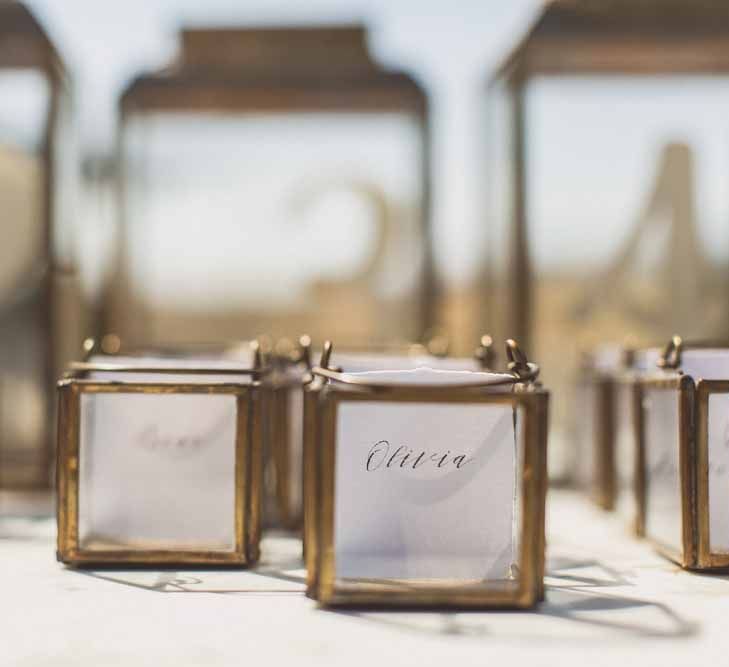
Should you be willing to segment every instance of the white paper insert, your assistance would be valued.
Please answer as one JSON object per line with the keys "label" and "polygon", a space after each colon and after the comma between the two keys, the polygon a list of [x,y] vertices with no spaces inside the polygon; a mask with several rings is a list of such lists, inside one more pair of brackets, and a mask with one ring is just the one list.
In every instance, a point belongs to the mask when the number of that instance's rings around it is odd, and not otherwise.
{"label": "white paper insert", "polygon": [[673,390],[646,388],[644,397],[645,417],[646,496],[646,535],[678,551],[682,550],[682,510],[679,459],[679,391]]}
{"label": "white paper insert", "polygon": [[615,453],[617,480],[617,502],[618,510],[622,516],[632,520],[636,517],[637,507],[635,492],[635,480],[636,446],[634,423],[633,386],[631,382],[617,381],[615,385]]}
{"label": "white paper insert", "polygon": [[[335,463],[335,560],[338,578],[505,580],[513,574],[512,564],[518,565],[518,526],[520,519],[517,468],[521,460],[521,438],[516,439],[513,406],[478,403],[395,402],[373,401],[345,401],[338,404]],[[420,369],[413,371],[357,374],[378,381],[403,382],[403,376],[417,384],[462,383],[461,373]],[[491,381],[500,381],[498,374],[472,373],[468,375],[492,375]]]}
{"label": "white paper insert", "polygon": [[710,531],[710,550],[715,553],[729,553],[729,394],[714,394],[709,397],[708,427],[709,443],[709,509]]}
{"label": "white paper insert", "polygon": [[80,547],[87,549],[140,548],[234,550],[236,399],[234,395],[186,394],[89,393],[81,395],[80,446],[79,533]]}
{"label": "white paper insert", "polygon": [[729,349],[713,348],[708,348],[704,349],[691,349],[683,351],[681,358],[681,369],[684,374],[689,375],[695,380],[706,379],[706,380],[717,379],[729,379]]}

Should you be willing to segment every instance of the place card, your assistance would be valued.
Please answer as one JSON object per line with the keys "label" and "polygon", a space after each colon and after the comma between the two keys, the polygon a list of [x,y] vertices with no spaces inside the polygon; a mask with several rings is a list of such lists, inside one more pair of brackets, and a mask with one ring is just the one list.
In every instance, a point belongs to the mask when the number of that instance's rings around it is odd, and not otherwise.
{"label": "place card", "polygon": [[58,559],[71,565],[110,564],[213,564],[250,565],[256,561],[259,553],[261,468],[264,409],[263,368],[229,360],[134,356],[122,357],[92,356],[87,362],[73,364],[66,378],[59,382],[58,477]]}
{"label": "place card", "polygon": [[325,605],[412,605],[471,607],[531,607],[543,596],[547,394],[534,380],[538,371],[520,355],[509,373],[460,370],[422,366],[408,369],[332,370],[326,349],[320,366],[312,369],[313,379],[305,388],[306,550],[308,594]]}

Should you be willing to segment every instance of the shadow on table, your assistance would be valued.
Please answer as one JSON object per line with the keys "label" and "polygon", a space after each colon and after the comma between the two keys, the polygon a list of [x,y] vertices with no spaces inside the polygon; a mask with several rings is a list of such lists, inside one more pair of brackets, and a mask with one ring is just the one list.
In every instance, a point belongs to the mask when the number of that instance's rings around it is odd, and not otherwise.
{"label": "shadow on table", "polygon": [[69,568],[67,569],[95,579],[159,593],[203,593],[244,594],[303,593],[305,589],[305,573],[301,557],[301,541],[294,536],[283,532],[272,534],[262,542],[262,558],[258,565],[252,568],[201,566],[156,567],[126,565],[112,566],[96,566],[91,569]]}
{"label": "shadow on table", "polygon": [[[700,625],[685,619],[667,604],[601,591],[602,588],[633,585],[617,571],[597,561],[586,560],[554,559],[548,571],[546,600],[534,611],[511,611],[436,613],[423,610],[396,613],[370,610],[327,610],[327,613],[341,614],[368,622],[417,633],[470,637],[474,638],[492,636],[519,641],[541,639],[548,641],[594,641],[596,636],[613,639],[624,638],[666,639],[689,638],[700,633]],[[516,616],[524,617],[525,622],[517,625],[508,622]]]}
{"label": "shadow on table", "polygon": [[242,594],[303,593],[305,589],[305,577],[300,559],[273,565],[264,564],[255,568],[245,569],[223,567],[215,568],[208,566],[198,568],[186,567],[182,570],[178,568],[133,568],[129,566],[96,568],[92,570],[68,568],[76,573],[96,579],[159,593],[199,593]]}
{"label": "shadow on table", "polygon": [[[602,590],[617,587],[631,588],[633,584],[626,575],[598,561],[558,558],[550,561],[547,577],[547,599],[534,611],[468,611],[449,613],[426,611],[324,610],[320,613],[344,615],[365,622],[421,634],[472,637],[496,637],[518,641],[541,639],[547,641],[593,641],[597,637],[614,640],[622,638],[672,639],[693,637],[700,632],[699,624],[687,620],[667,604]],[[287,594],[303,594],[305,574],[300,558],[278,558],[249,570],[200,568],[139,570],[107,568],[75,571],[97,579],[160,593]],[[526,622],[512,623],[516,616],[523,617]],[[729,577],[712,577],[728,581]]]}

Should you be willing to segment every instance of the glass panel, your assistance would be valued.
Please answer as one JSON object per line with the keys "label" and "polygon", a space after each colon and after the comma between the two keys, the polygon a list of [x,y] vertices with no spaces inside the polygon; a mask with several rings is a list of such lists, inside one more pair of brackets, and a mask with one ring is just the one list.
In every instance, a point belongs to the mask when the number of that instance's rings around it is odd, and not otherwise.
{"label": "glass panel", "polygon": [[710,551],[716,553],[729,553],[729,394],[711,394],[709,398],[708,426],[709,486],[709,509]]}
{"label": "glass panel", "polygon": [[700,348],[684,350],[681,355],[681,369],[683,373],[690,376],[696,380],[702,379],[707,380],[722,380],[729,379],[729,350],[724,348]]}
{"label": "glass panel", "polygon": [[618,380],[614,383],[615,399],[615,464],[617,479],[617,508],[621,515],[632,521],[636,519],[638,509],[635,492],[635,467],[637,443],[635,437],[634,385],[632,380]]}
{"label": "glass panel", "polygon": [[89,393],[81,395],[80,420],[79,546],[86,550],[114,549],[235,550],[235,487],[236,397],[231,395]]}
{"label": "glass panel", "polygon": [[[251,374],[215,374],[216,368],[225,371],[251,369],[253,359],[247,360],[211,358],[134,356],[113,355],[115,356],[92,355],[88,361],[93,364],[111,364],[129,368],[146,370],[146,372],[138,372],[134,370],[122,371],[93,370],[89,372],[89,379],[111,382],[175,384],[182,383],[225,383],[250,384]],[[198,371],[203,370],[210,370],[211,374],[193,373],[176,374],[171,372],[159,373],[155,369],[167,369],[172,370],[181,368]]]}
{"label": "glass panel", "polygon": [[303,439],[304,393],[302,387],[295,387],[287,391],[287,404],[288,416],[287,423],[288,431],[287,436],[289,456],[289,492],[290,502],[293,514],[297,517],[301,516],[303,512]]}
{"label": "glass panel", "polygon": [[404,354],[385,354],[349,352],[341,352],[335,351],[332,357],[332,364],[343,369],[346,373],[359,372],[397,370],[424,368],[454,371],[463,371],[478,372],[484,370],[479,361],[474,358],[462,357],[436,357],[424,353]]}
{"label": "glass panel", "polygon": [[644,414],[646,474],[646,507],[645,528],[646,536],[680,552],[682,551],[682,497],[680,480],[679,451],[680,444],[679,417],[679,390],[660,389],[644,387]]}
{"label": "glass panel", "polygon": [[592,492],[597,482],[596,475],[597,441],[596,443],[597,413],[598,406],[597,397],[598,393],[595,378],[581,380],[575,399],[577,401],[576,412],[580,417],[575,426],[576,432],[577,454],[574,461],[573,467],[575,483],[582,489]]}
{"label": "glass panel", "polygon": [[524,519],[521,502],[521,474],[523,462],[522,414],[519,409],[516,432],[513,406],[478,403],[451,404],[372,401],[345,401],[338,405],[336,444],[334,524],[336,576],[341,579],[397,579],[427,583],[448,582],[491,585],[514,590],[518,586],[520,555],[519,538]]}
{"label": "glass panel", "polygon": [[0,70],[0,454],[3,464],[0,468],[0,484],[17,485],[44,485],[50,482],[46,456],[48,408],[47,362],[48,358],[46,294],[44,280],[48,266],[46,232],[43,148],[47,131],[50,90],[46,78],[39,72],[23,70]]}
{"label": "glass panel", "polygon": [[133,313],[119,320],[119,326],[130,326],[129,319],[140,320],[136,335],[146,342],[233,339],[267,332],[276,337],[303,330],[315,337],[354,341],[377,339],[415,339],[419,334],[419,290],[423,271],[421,129],[417,118],[405,113],[196,114],[174,113],[133,116],[125,128],[126,268]]}

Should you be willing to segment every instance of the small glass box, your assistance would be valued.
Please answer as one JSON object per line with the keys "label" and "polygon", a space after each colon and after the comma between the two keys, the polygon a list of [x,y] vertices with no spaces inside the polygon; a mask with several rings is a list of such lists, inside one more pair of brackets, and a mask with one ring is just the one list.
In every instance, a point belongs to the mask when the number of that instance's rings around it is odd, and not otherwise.
{"label": "small glass box", "polygon": [[546,487],[547,392],[534,382],[538,369],[513,347],[509,374],[421,367],[408,370],[351,371],[330,369],[331,347],[327,347],[305,390],[305,534],[308,594],[325,606],[532,607],[543,597],[544,547],[544,506]]}
{"label": "small glass box", "polygon": [[657,367],[661,352],[657,347],[634,350],[617,346],[602,346],[587,356],[580,374],[577,396],[580,403],[577,411],[579,415],[575,431],[578,439],[574,478],[578,487],[587,491],[596,504],[606,510],[615,510],[630,523],[632,532],[641,536],[643,518],[641,509],[642,485],[640,440],[641,406],[639,378],[646,373],[651,374]]}
{"label": "small glass box", "polygon": [[706,347],[685,345],[676,336],[660,359],[661,370],[639,378],[641,401],[642,512],[645,535],[665,555],[685,568],[696,569],[724,568],[729,566],[729,433],[729,347]]}
{"label": "small glass box", "polygon": [[58,481],[58,560],[71,565],[108,564],[192,564],[251,565],[259,558],[262,458],[264,409],[263,368],[225,360],[174,359],[158,357],[91,357],[88,362],[73,364],[66,378],[59,382]]}

